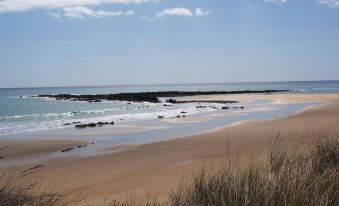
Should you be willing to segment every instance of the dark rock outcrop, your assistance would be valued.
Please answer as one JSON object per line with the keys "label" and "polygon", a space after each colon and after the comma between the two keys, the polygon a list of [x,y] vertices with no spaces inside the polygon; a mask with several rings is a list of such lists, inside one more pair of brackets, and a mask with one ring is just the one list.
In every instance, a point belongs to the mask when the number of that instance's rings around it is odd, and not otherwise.
{"label": "dark rock outcrop", "polygon": [[77,146],[65,148],[66,149],[61,150],[61,152],[65,153],[66,152],[70,152],[74,150],[87,147],[89,145],[77,145]]}
{"label": "dark rock outcrop", "polygon": [[[44,97],[53,98],[59,100],[81,101],[90,102],[99,102],[103,100],[117,101],[138,102],[146,102],[159,103],[159,97],[181,97],[185,96],[208,95],[231,94],[258,94],[262,93],[262,94],[282,92],[287,92],[290,90],[244,90],[242,91],[186,91],[188,92],[182,91],[167,91],[151,92],[129,93],[108,94],[84,95],[62,94],[52,95],[54,94],[49,94],[34,96],[32,97]],[[177,103],[178,101],[171,99],[167,101],[170,103]]]}
{"label": "dark rock outcrop", "polygon": [[76,124],[80,124],[82,122],[78,121],[75,121],[77,122],[66,123],[62,125],[64,126],[68,126]]}
{"label": "dark rock outcrop", "polygon": [[83,124],[79,124],[75,125],[75,128],[82,129],[89,127],[94,128],[92,127],[107,125],[114,125],[114,121],[110,122],[101,122],[93,123]]}

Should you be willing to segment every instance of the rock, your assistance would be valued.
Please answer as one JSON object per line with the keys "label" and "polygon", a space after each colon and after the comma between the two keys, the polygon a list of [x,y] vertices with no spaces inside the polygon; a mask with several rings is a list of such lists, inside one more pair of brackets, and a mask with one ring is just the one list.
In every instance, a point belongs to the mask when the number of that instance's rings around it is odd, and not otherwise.
{"label": "rock", "polygon": [[98,126],[100,127],[104,125],[114,125],[114,121],[110,122],[100,122],[94,123],[82,124],[78,124],[74,127],[80,129],[89,127],[93,127],[91,128]]}
{"label": "rock", "polygon": [[241,106],[240,109],[244,109],[244,106]]}
{"label": "rock", "polygon": [[181,114],[186,114],[188,112],[182,111]]}
{"label": "rock", "polygon": [[220,109],[225,110],[231,109],[229,107],[225,106]]}
{"label": "rock", "polygon": [[97,99],[93,99],[95,100],[88,100],[88,103],[94,103],[101,102],[101,100]]}
{"label": "rock", "polygon": [[183,118],[184,118],[187,116],[185,115],[180,116]]}
{"label": "rock", "polygon": [[166,101],[166,102],[174,104],[178,101],[174,99],[170,99]]}
{"label": "rock", "polygon": [[64,153],[65,152],[69,152],[75,149],[74,147],[71,147],[67,148],[61,151]]}
{"label": "rock", "polygon": [[179,115],[175,116],[178,118],[181,118],[181,116]]}
{"label": "rock", "polygon": [[162,116],[158,116],[158,119],[164,119],[166,117]]}
{"label": "rock", "polygon": [[60,151],[64,153],[67,152],[71,152],[73,150],[87,147],[89,145],[77,145],[79,146],[64,148],[66,149],[64,149]]}
{"label": "rock", "polygon": [[[149,92],[127,93],[105,94],[87,94],[83,95],[65,94],[58,94],[54,95],[52,94],[38,95],[32,97],[44,97],[53,98],[57,100],[85,101],[86,102],[99,102],[103,100],[114,101],[140,102],[145,102],[160,103],[158,98],[181,97],[189,96],[208,95],[234,94],[256,94],[284,92],[289,92],[289,90],[244,90],[242,91],[167,91]],[[169,103],[177,103],[177,101],[173,99],[170,99],[166,101]]]}
{"label": "rock", "polygon": [[98,125],[95,123],[90,123],[86,125],[89,127],[96,127]]}
{"label": "rock", "polygon": [[167,104],[163,104],[163,106],[168,107],[170,107],[174,105]]}
{"label": "rock", "polygon": [[82,128],[86,128],[87,126],[87,124],[79,124],[75,125],[75,128],[82,129]]}
{"label": "rock", "polygon": [[65,126],[66,126],[82,123],[80,121],[76,121],[74,122],[62,124]]}
{"label": "rock", "polygon": [[98,122],[97,125],[100,126],[112,124],[109,122]]}
{"label": "rock", "polygon": [[207,106],[199,106],[195,107],[199,109],[200,108],[207,108]]}

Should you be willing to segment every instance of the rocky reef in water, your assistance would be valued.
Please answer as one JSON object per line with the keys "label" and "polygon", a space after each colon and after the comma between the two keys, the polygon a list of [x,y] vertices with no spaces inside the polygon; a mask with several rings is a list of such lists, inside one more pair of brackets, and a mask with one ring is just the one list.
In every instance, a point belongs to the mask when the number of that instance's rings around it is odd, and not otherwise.
{"label": "rocky reef in water", "polygon": [[167,91],[151,92],[129,93],[107,94],[92,94],[94,95],[88,94],[84,95],[64,94],[48,94],[33,96],[34,97],[42,97],[53,98],[57,100],[81,101],[91,102],[101,102],[102,100],[117,101],[140,102],[145,102],[158,103],[161,101],[157,98],[170,97],[196,96],[199,95],[211,95],[234,94],[267,94],[285,92],[289,92],[289,90],[244,90],[242,91]]}

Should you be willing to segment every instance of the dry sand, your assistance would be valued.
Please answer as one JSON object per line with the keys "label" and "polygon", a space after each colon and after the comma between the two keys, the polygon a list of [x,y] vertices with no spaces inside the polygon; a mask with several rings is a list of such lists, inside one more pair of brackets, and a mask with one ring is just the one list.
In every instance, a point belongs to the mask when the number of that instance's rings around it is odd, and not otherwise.
{"label": "dry sand", "polygon": [[[268,149],[273,136],[279,133],[283,141],[283,146],[288,147],[308,140],[313,137],[326,132],[335,132],[339,127],[339,95],[316,95],[276,94],[274,95],[236,95],[232,96],[226,95],[208,97],[210,99],[248,101],[252,99],[273,99],[278,103],[303,102],[323,102],[328,104],[302,111],[295,115],[270,121],[253,121],[213,130],[205,133],[177,139],[127,147],[123,150],[105,155],[79,158],[75,157],[61,158],[43,162],[44,168],[39,175],[45,185],[50,185],[54,190],[65,191],[73,190],[77,194],[85,194],[88,205],[102,205],[105,198],[115,198],[121,200],[126,199],[128,195],[134,195],[138,198],[145,197],[148,192],[165,199],[169,190],[177,185],[184,176],[191,176],[193,169],[205,161],[218,161],[227,157],[227,140],[230,144],[232,149],[240,156],[240,161],[244,162]],[[59,150],[67,145],[78,144],[80,142],[70,142],[58,141],[53,142],[41,141],[13,143],[16,148],[10,155],[40,154]],[[188,99],[199,99],[207,97],[192,97]],[[1,142],[0,146],[10,144]]]}

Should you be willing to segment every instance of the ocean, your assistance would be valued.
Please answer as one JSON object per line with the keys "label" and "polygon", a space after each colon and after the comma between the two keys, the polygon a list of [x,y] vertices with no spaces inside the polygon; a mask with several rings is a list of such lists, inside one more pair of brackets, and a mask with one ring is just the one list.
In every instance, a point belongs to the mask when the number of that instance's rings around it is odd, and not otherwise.
{"label": "ocean", "polygon": [[339,81],[314,81],[312,82],[277,82],[255,83],[235,83],[213,84],[196,84],[174,85],[154,85],[132,86],[106,86],[84,87],[62,87],[40,88],[6,88],[0,89],[0,136],[10,135],[31,132],[71,127],[73,126],[65,126],[66,123],[78,121],[85,123],[104,121],[113,121],[117,122],[121,121],[125,122],[139,120],[137,121],[157,119],[160,114],[168,118],[175,117],[179,112],[184,110],[190,114],[194,114],[207,113],[213,111],[210,107],[203,109],[196,109],[196,106],[191,104],[185,105],[176,105],[172,107],[164,107],[162,103],[150,103],[146,102],[140,103],[126,104],[126,102],[108,101],[97,103],[66,101],[61,101],[45,98],[34,98],[29,96],[44,94],[101,94],[116,93],[139,92],[166,91],[218,91],[263,90],[288,90],[295,92],[311,94],[316,93],[334,93],[339,94]]}

